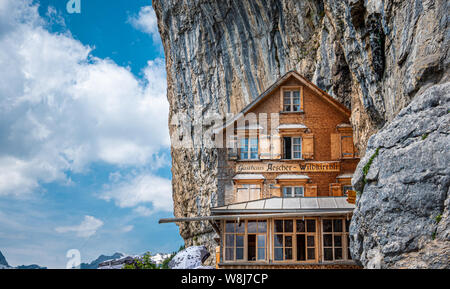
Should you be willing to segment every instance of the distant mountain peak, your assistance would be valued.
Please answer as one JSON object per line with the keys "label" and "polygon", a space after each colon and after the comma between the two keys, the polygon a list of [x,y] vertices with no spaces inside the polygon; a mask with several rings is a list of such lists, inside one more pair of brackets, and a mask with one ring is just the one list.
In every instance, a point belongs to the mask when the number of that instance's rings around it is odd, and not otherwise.
{"label": "distant mountain peak", "polygon": [[1,251],[0,252],[0,265],[2,265],[6,267],[10,267],[6,259],[3,255]]}
{"label": "distant mountain peak", "polygon": [[112,255],[109,256],[101,254],[99,257],[90,263],[84,263],[80,264],[80,268],[83,269],[97,269],[99,264],[106,261],[111,260],[118,259],[123,257],[126,255],[117,252]]}

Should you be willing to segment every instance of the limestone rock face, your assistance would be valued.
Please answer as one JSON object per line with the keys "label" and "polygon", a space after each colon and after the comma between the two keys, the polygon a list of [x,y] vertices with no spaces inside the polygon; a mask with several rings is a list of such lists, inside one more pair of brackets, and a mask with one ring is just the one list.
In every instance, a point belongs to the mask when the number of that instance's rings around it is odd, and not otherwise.
{"label": "limestone rock face", "polygon": [[[172,144],[182,141],[185,145],[172,147],[174,215],[178,217],[209,215],[209,207],[222,204],[223,196],[217,195],[220,155],[217,150],[206,148],[201,132],[213,125],[208,119],[211,114],[223,116],[238,112],[286,72],[295,69],[352,110],[352,123],[356,144],[363,156],[369,137],[390,121],[419,94],[431,85],[448,81],[449,56],[448,51],[450,36],[448,26],[449,2],[444,0],[345,0],[341,1],[321,0],[254,0],[250,1],[230,0],[153,0],[165,52],[170,109],[169,122]],[[179,223],[180,233],[187,245],[206,244],[213,253],[215,232],[208,222]],[[180,133],[180,123],[187,124],[193,131]]]}
{"label": "limestone rock face", "polygon": [[356,209],[350,226],[351,250],[362,265],[371,268],[450,268],[450,223],[449,214],[450,196],[449,192],[450,174],[450,83],[440,85],[432,86],[414,99],[409,106],[403,109],[392,122],[369,139],[365,157],[359,163],[357,173],[353,178],[354,188],[363,193],[358,199]]}

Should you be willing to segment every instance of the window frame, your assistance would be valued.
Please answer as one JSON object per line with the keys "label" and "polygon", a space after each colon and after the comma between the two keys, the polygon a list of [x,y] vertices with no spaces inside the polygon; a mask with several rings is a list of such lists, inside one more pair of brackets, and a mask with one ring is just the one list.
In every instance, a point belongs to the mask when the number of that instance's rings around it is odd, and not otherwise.
{"label": "window frame", "polygon": [[[239,139],[239,159],[242,160],[258,160],[260,159],[259,152],[259,138],[257,137],[243,137]],[[251,158],[252,154],[252,148],[256,148],[256,158]],[[255,141],[256,139],[256,145],[253,143],[252,145],[252,140]],[[245,155],[245,158],[241,157]]]}
{"label": "window frame", "polygon": [[[223,250],[221,255],[223,263],[246,262],[256,263],[259,262],[268,262],[268,253],[269,223],[269,219],[259,219],[257,220],[244,220],[240,222],[236,220],[224,220],[222,224],[223,228],[222,238],[223,242],[222,246]],[[248,235],[256,235],[255,240],[255,260],[248,260]],[[256,232],[249,232],[248,227],[248,222],[257,222],[257,228]],[[233,222],[235,227],[234,232],[228,232],[226,229],[227,222]],[[243,248],[243,259],[236,259],[236,253],[238,248]],[[243,247],[237,247],[236,244],[237,240],[236,236],[243,236]],[[228,246],[227,239],[227,235],[234,235],[233,242],[234,242],[232,247]],[[265,242],[264,247],[260,247],[259,245],[258,236],[265,236]],[[233,249],[233,260],[226,258],[227,249],[231,249],[229,248]],[[258,223],[266,222],[265,232],[260,232]],[[238,232],[236,224],[243,223],[244,225],[244,232]],[[264,259],[258,259],[259,255],[259,249],[264,248]]]}
{"label": "window frame", "polygon": [[[301,135],[283,135],[282,137],[283,143],[282,147],[283,151],[283,159],[286,160],[303,160],[302,147],[303,143],[303,139]],[[290,150],[291,158],[286,158],[286,151],[285,138],[290,138]],[[298,144],[294,144],[294,139],[299,139],[300,143]],[[295,145],[299,145],[299,151],[294,150],[294,147]],[[299,155],[301,155],[297,158],[295,158],[295,152],[299,152]]]}
{"label": "window frame", "polygon": [[[282,91],[282,98],[281,96],[282,102],[282,112],[289,113],[297,113],[302,112],[302,88],[300,87],[284,87]],[[298,91],[298,99],[299,103],[298,104],[294,104],[294,98],[295,100],[294,93]],[[286,103],[286,93],[289,93],[289,103]],[[298,105],[298,110],[294,110],[294,107],[297,107]],[[287,106],[289,106],[289,110],[285,110]]]}
{"label": "window frame", "polygon": [[[261,199],[262,193],[262,185],[259,183],[240,183],[235,185],[236,190],[235,191],[235,202],[247,202],[249,201]],[[247,200],[239,201],[238,200],[238,195],[240,190],[243,190],[246,189],[248,194],[248,196]],[[259,190],[259,194],[257,198],[255,199],[251,199],[250,196],[251,196],[250,193],[251,189],[255,189]]]}
{"label": "window frame", "polygon": [[[272,259],[273,263],[295,263],[302,264],[317,263],[319,259],[319,221],[320,221],[318,217],[306,217],[302,218],[273,218],[271,224],[272,227],[271,230],[272,237],[271,242]],[[305,235],[306,260],[297,260],[297,235],[304,235]],[[275,260],[275,249],[280,247],[275,247],[275,235],[280,235],[281,233],[283,236],[283,260]],[[292,248],[292,259],[284,259],[285,240],[284,235],[292,235],[292,247],[288,248]],[[314,247],[308,247],[310,248],[314,248],[314,259],[307,259],[307,236],[314,236]],[[284,220],[293,220],[293,228],[292,232],[284,232]],[[306,223],[307,220],[315,220],[315,232],[307,232]],[[275,220],[283,220],[283,232],[275,232]],[[297,220],[305,220],[305,232],[297,232]]]}
{"label": "window frame", "polygon": [[[289,198],[300,197],[304,197],[305,195],[305,186],[298,185],[292,186],[294,185],[285,185],[287,186],[282,186],[282,192],[283,198]],[[302,195],[300,196],[296,196],[295,193],[295,188],[302,188]],[[290,188],[291,190],[291,196],[285,196],[285,188]]]}
{"label": "window frame", "polygon": [[[348,220],[344,217],[326,217],[321,219],[321,243],[322,241],[321,248],[322,252],[321,253],[321,261],[325,263],[332,263],[341,262],[352,261],[351,255],[349,259],[349,234],[347,226],[350,222],[350,220]],[[332,220],[332,232],[324,232],[324,220]],[[334,232],[334,220],[342,220],[342,232]],[[325,248],[332,248],[333,260],[325,260]],[[325,246],[325,240],[324,235],[328,235],[331,234],[332,246]],[[342,253],[342,259],[335,259],[335,248],[341,248]],[[341,246],[335,246],[335,236],[341,236]]]}

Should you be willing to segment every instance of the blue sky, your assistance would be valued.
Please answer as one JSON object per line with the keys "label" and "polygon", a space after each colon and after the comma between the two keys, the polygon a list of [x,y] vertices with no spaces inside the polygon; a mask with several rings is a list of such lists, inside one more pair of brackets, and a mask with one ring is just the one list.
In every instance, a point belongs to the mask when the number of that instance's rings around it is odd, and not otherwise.
{"label": "blue sky", "polygon": [[69,14],[66,9],[67,0],[1,0],[0,5],[0,132],[0,250],[12,266],[34,263],[52,268],[65,268],[68,259],[65,254],[71,249],[80,250],[82,262],[90,262],[100,254],[158,252],[172,252],[183,243],[174,224],[158,225],[158,218],[172,217],[172,209],[169,137],[167,125],[168,111],[164,55],[157,29],[155,16],[148,0],[119,1],[81,0],[81,14]]}

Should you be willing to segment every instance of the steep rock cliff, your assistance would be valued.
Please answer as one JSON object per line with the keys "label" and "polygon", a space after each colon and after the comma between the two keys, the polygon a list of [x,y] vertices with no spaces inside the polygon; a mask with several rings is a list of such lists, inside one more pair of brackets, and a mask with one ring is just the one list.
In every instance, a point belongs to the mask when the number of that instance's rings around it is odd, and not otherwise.
{"label": "steep rock cliff", "polygon": [[351,250],[364,267],[375,268],[450,268],[450,219],[448,218],[450,203],[449,187],[450,183],[450,83],[433,86],[414,98],[412,102],[398,114],[394,120],[369,139],[365,157],[361,159],[353,179],[354,188],[362,193],[357,201],[357,206],[350,226]]}
{"label": "steep rock cliff", "polygon": [[[208,114],[215,113],[224,116],[228,113],[236,113],[289,70],[297,70],[351,109],[356,144],[363,156],[369,137],[390,121],[419,94],[431,85],[448,81],[449,47],[448,17],[449,5],[446,0],[428,1],[412,0],[408,1],[354,0],[337,1],[317,0],[293,1],[255,0],[251,1],[229,0],[218,1],[196,0],[153,0],[165,52],[170,108],[170,132],[173,143],[183,141],[186,145],[172,149],[174,213],[177,217],[209,214],[209,207],[222,203],[221,196],[216,195],[219,156],[217,150],[205,149],[201,135],[193,129],[191,133],[180,134],[180,120],[194,128],[198,127]],[[180,232],[187,245],[198,244],[213,244],[214,231],[208,223],[198,222],[189,224],[179,223]],[[364,250],[357,253],[364,255]]]}

